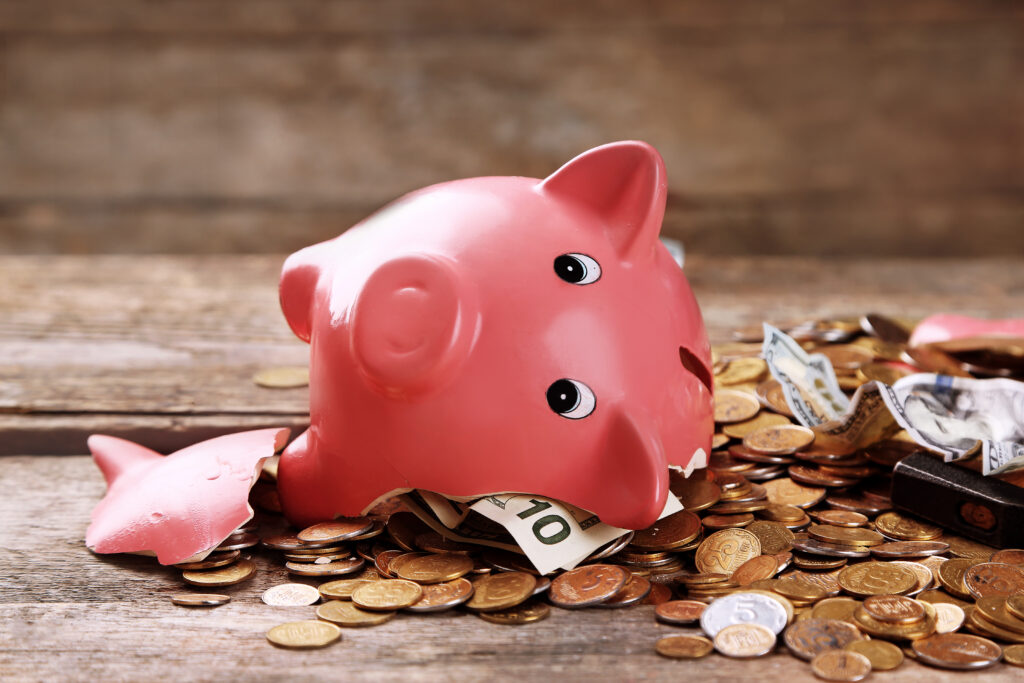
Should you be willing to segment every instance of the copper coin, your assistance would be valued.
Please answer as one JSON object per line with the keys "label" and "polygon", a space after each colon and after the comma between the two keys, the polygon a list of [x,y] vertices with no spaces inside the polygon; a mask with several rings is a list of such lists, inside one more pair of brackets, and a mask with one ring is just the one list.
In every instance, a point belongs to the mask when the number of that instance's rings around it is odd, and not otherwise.
{"label": "copper coin", "polygon": [[1007,598],[1005,606],[1008,612],[1019,619],[1024,619],[1024,595],[1020,594],[1016,594]]}
{"label": "copper coin", "polygon": [[262,538],[260,543],[268,548],[289,552],[315,547],[315,545],[330,546],[333,542],[325,542],[318,544],[304,543],[294,534],[281,534]]}
{"label": "copper coin", "polygon": [[817,555],[822,555],[832,557],[859,558],[868,557],[870,554],[868,547],[848,546],[825,542],[802,535],[794,538],[793,547],[806,553]]}
{"label": "copper coin", "polygon": [[536,622],[547,618],[550,613],[550,606],[544,602],[536,601],[530,601],[507,609],[485,612],[477,612],[478,616],[485,621],[503,625],[517,625]]}
{"label": "copper coin", "polygon": [[422,584],[431,584],[452,581],[471,572],[474,567],[474,561],[467,555],[452,553],[432,554],[414,557],[404,562],[399,558],[395,558],[389,566],[389,570],[400,578],[415,581]]}
{"label": "copper coin", "polygon": [[774,555],[761,555],[752,558],[741,565],[732,573],[732,580],[741,586],[747,586],[756,581],[770,578],[778,572],[779,568],[778,561]]}
{"label": "copper coin", "polygon": [[422,595],[423,591],[421,586],[417,583],[400,579],[369,582],[355,588],[351,595],[351,601],[355,606],[372,611],[392,611],[404,608],[416,603]]}
{"label": "copper coin", "polygon": [[417,549],[421,549],[431,553],[461,553],[466,554],[474,552],[480,547],[460,542],[445,537],[434,531],[428,531],[417,536],[415,540]]}
{"label": "copper coin", "polygon": [[963,579],[964,584],[970,594],[977,599],[985,597],[1000,596],[1006,597],[1018,593],[1024,593],[1024,569],[1015,565],[988,562],[975,565],[965,571]]}
{"label": "copper coin", "polygon": [[752,523],[754,520],[753,514],[712,514],[704,516],[701,520],[702,525],[707,529],[715,530],[733,528],[742,528]]}
{"label": "copper coin", "polygon": [[842,510],[830,509],[828,510],[814,511],[807,513],[819,523],[841,527],[860,527],[865,525],[869,520],[868,516],[855,512]]}
{"label": "copper coin", "polygon": [[828,650],[815,656],[811,663],[812,670],[816,676],[828,681],[836,681],[853,682],[863,680],[871,673],[871,664],[868,658],[858,653],[844,650]]}
{"label": "copper coin", "polygon": [[920,602],[903,596],[895,595],[875,595],[864,599],[863,608],[868,615],[880,621],[895,623],[911,623],[924,620],[926,614],[925,609]]}
{"label": "copper coin", "polygon": [[416,545],[415,540],[418,535],[430,531],[429,527],[410,511],[400,511],[393,514],[387,519],[386,529],[388,534],[400,548],[406,551],[415,551],[419,549]]}
{"label": "copper coin", "polygon": [[766,500],[731,500],[716,504],[709,509],[709,513],[716,515],[726,515],[741,514],[765,510],[769,505]]}
{"label": "copper coin", "polygon": [[596,564],[578,567],[563,574],[554,579],[548,593],[550,601],[557,606],[569,609],[591,606],[608,600],[622,589],[630,578],[630,573],[620,566]]}
{"label": "copper coin", "polygon": [[721,496],[721,488],[713,482],[697,478],[696,472],[688,478],[675,471],[670,471],[669,480],[670,491],[679,498],[680,502],[687,511],[696,512],[707,508],[718,502]]}
{"label": "copper coin", "polygon": [[844,621],[812,617],[795,622],[786,629],[784,636],[784,642],[791,652],[802,659],[811,660],[818,654],[825,651],[844,648],[848,644],[863,638],[860,632],[854,625]]}
{"label": "copper coin", "polygon": [[824,487],[829,488],[853,486],[859,482],[860,478],[847,477],[830,474],[819,468],[805,465],[792,465],[786,470],[792,480],[811,487]]}
{"label": "copper coin", "polygon": [[331,521],[319,523],[302,530],[295,536],[304,543],[313,543],[317,544],[328,543],[334,543],[360,535],[370,530],[373,526],[373,521],[365,517],[355,517],[351,518],[339,518]]}
{"label": "copper coin", "polygon": [[857,495],[848,495],[830,494],[827,499],[826,502],[831,508],[857,512],[866,515],[876,515],[891,508],[891,504],[867,497],[861,494]]}
{"label": "copper coin", "polygon": [[672,600],[656,606],[655,615],[659,622],[676,625],[686,625],[694,623],[700,618],[707,606],[705,603],[693,600]]}
{"label": "copper coin", "polygon": [[794,457],[786,455],[774,455],[762,453],[749,448],[741,444],[737,444],[729,447],[728,451],[731,457],[740,460],[758,463],[780,465],[791,464],[796,461]]}
{"label": "copper coin", "polygon": [[989,560],[990,562],[1017,565],[1024,565],[1024,550],[1018,549],[1004,549],[993,554]]}
{"label": "copper coin", "polygon": [[913,641],[912,646],[914,652],[921,661],[943,668],[964,670],[985,668],[996,664],[1002,655],[1002,651],[1000,647],[988,639],[972,635],[956,633],[934,635],[923,639]]}
{"label": "copper coin", "polygon": [[378,554],[374,560],[375,567],[381,576],[390,577],[395,576],[390,571],[390,562],[406,552],[402,550],[385,550]]}
{"label": "copper coin", "polygon": [[647,550],[670,550],[683,546],[695,539],[701,530],[701,521],[699,517],[689,510],[682,510],[659,520],[647,529],[636,531],[630,544],[634,547]]}
{"label": "copper coin", "polygon": [[771,521],[779,522],[783,523],[797,521],[807,517],[806,513],[800,508],[793,505],[782,504],[769,502],[768,506],[764,510],[759,512],[759,516]]}
{"label": "copper coin", "polygon": [[616,608],[629,606],[640,603],[650,593],[652,585],[647,579],[641,576],[633,575],[624,587],[609,599],[596,606],[603,608]]}
{"label": "copper coin", "polygon": [[244,533],[240,534],[233,534],[214,549],[217,552],[228,552],[236,550],[240,550],[253,547],[260,543],[259,537],[252,533]]}
{"label": "copper coin", "polygon": [[422,585],[422,595],[419,600],[405,609],[411,612],[431,612],[447,610],[464,603],[470,599],[474,592],[474,585],[467,579],[461,577],[451,581]]}
{"label": "copper coin", "polygon": [[871,554],[876,557],[883,558],[903,558],[935,556],[946,552],[950,548],[947,543],[935,541],[898,541],[881,544],[871,547]]}
{"label": "copper coin", "polygon": [[877,545],[881,545],[885,540],[882,535],[872,530],[858,527],[841,527],[824,524],[813,524],[806,530],[810,537],[824,542],[849,546],[865,547]]}
{"label": "copper coin", "polygon": [[791,505],[801,508],[808,508],[813,506],[823,499],[826,492],[824,488],[804,486],[788,478],[782,478],[765,482],[764,486],[767,491],[769,502],[784,505]]}
{"label": "copper coin", "polygon": [[641,604],[658,606],[672,600],[673,596],[672,589],[665,583],[656,581],[652,581],[651,587],[651,591]]}
{"label": "copper coin", "polygon": [[886,512],[875,519],[875,526],[877,531],[891,538],[908,541],[919,541],[934,540],[942,536],[943,532],[941,527],[893,512]]}

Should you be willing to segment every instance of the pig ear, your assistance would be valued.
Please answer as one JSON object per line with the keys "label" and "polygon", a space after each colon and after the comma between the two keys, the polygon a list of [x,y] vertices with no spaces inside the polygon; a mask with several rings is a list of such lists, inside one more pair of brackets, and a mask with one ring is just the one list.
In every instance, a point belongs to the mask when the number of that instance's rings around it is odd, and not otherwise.
{"label": "pig ear", "polygon": [[282,309],[289,326],[295,334],[306,342],[310,342],[313,296],[319,282],[320,270],[316,257],[322,245],[313,245],[290,255],[284,264],[279,284],[279,298]]}
{"label": "pig ear", "polygon": [[351,311],[351,340],[354,358],[367,380],[381,392],[391,395],[411,395],[440,386],[450,379],[468,354],[475,336],[477,317],[474,292],[459,277],[455,266],[443,258],[427,255],[411,255],[397,258],[382,265],[367,279]]}
{"label": "pig ear", "polygon": [[540,183],[540,188],[545,192],[574,200],[584,204],[606,219],[608,224],[608,237],[624,260],[633,260],[645,253],[653,253],[665,210],[667,187],[664,163],[659,153],[649,144],[639,141],[622,141],[594,148],[573,159]]}

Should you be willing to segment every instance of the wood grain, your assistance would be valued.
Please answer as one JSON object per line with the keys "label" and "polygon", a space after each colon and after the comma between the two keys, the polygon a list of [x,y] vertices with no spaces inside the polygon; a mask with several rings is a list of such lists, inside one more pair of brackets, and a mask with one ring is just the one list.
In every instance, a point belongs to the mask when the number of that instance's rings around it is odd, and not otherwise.
{"label": "wood grain", "polygon": [[1024,15],[1018,3],[915,0],[906,3],[791,0],[782,3],[652,0],[641,5],[609,2],[421,3],[399,0],[372,3],[274,0],[77,3],[70,0],[0,2],[0,252],[285,252],[334,235],[409,189],[474,174],[545,176],[574,155],[594,145],[621,138],[644,138],[662,150],[669,168],[670,206],[665,233],[683,239],[692,250],[711,254],[900,255],[917,257],[1024,254],[1024,89],[1011,87],[1024,68]]}
{"label": "wood grain", "polygon": [[[283,255],[230,256],[34,256],[0,257],[0,412],[0,453],[80,453],[90,432],[113,433],[167,452],[215,435],[243,429],[278,425],[300,430],[307,422],[308,390],[258,388],[250,378],[261,368],[308,363],[308,348],[291,334],[278,308],[276,286]],[[1024,308],[1024,270],[1016,260],[844,260],[823,262],[798,258],[689,257],[685,270],[701,304],[711,339],[726,342],[732,330],[766,320],[778,322],[879,312],[915,318],[942,311],[991,316],[1019,316]]]}
{"label": "wood grain", "polygon": [[[780,652],[757,660],[734,660],[715,655],[695,662],[668,660],[654,654],[654,642],[663,635],[695,631],[656,623],[651,606],[614,610],[589,609],[571,612],[555,608],[547,621],[519,627],[493,625],[465,612],[418,615],[401,614],[381,627],[345,630],[342,642],[320,651],[285,651],[267,644],[265,630],[284,621],[313,618],[314,608],[272,608],[259,601],[262,590],[285,581],[316,582],[286,575],[277,558],[261,551],[255,554],[259,570],[255,579],[222,591],[232,595],[232,603],[209,611],[172,606],[168,595],[187,589],[176,570],[159,566],[153,558],[91,555],[82,543],[90,511],[103,494],[103,479],[88,457],[0,457],[0,623],[0,676],[5,681],[121,681],[156,680],[197,681],[302,679],[307,680],[427,681],[446,680],[699,680],[703,681],[784,680],[800,683],[815,681],[807,663]],[[908,660],[898,670],[884,673],[886,682],[963,681],[962,673],[930,669]],[[971,675],[971,681],[1010,681],[1017,671],[1003,664]]]}

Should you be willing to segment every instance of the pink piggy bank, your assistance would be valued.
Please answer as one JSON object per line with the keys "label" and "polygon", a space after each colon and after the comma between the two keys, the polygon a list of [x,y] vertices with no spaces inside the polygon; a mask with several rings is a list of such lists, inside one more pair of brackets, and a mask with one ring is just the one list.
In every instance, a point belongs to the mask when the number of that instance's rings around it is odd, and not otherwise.
{"label": "pink piggy bank", "polygon": [[280,302],[291,329],[310,344],[310,428],[284,451],[279,466],[279,491],[286,516],[297,526],[366,511],[378,500],[400,490],[423,489],[454,497],[514,491],[559,499],[590,511],[611,525],[639,530],[653,523],[665,507],[669,466],[703,466],[713,430],[710,350],[699,308],[683,273],[658,238],[666,200],[665,166],[658,152],[643,142],[629,141],[604,145],[580,155],[543,180],[521,177],[481,177],[442,183],[405,195],[338,237],[299,251],[287,259],[280,282]]}

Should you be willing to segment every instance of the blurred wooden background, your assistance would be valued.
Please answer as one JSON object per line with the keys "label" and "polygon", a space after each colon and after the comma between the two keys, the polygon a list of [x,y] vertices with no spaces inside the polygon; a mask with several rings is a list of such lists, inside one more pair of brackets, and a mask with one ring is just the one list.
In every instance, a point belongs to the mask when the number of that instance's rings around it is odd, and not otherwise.
{"label": "blurred wooden background", "polygon": [[611,139],[642,138],[656,145],[667,159],[671,195],[665,231],[701,253],[942,256],[1024,255],[1024,3],[1007,0],[740,0],[733,2],[682,0],[484,2],[465,0],[0,0],[0,253],[203,252],[284,252],[334,235],[401,193],[437,181],[475,175],[546,175],[575,154]]}

